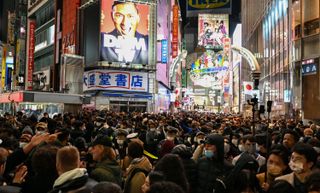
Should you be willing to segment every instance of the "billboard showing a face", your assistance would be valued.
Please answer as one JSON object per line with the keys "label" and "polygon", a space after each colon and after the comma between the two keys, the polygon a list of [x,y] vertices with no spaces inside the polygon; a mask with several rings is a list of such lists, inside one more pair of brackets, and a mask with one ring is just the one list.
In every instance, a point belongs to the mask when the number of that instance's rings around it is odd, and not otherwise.
{"label": "billboard showing a face", "polygon": [[148,19],[149,9],[148,5],[144,5],[131,2],[123,2],[111,0],[102,0],[101,5],[101,22],[100,26],[101,36],[101,42],[100,57],[101,61],[116,62],[138,64],[148,64]]}
{"label": "billboard showing a face", "polygon": [[229,22],[228,15],[226,14],[199,14],[198,25],[198,45],[203,46],[208,49],[223,49],[223,46],[224,38],[228,37],[229,33]]}

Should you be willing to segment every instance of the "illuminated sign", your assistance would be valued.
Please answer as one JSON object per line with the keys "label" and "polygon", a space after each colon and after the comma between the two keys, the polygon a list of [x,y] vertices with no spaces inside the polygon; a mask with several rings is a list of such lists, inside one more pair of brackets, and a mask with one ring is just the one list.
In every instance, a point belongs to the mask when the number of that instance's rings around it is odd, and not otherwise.
{"label": "illuminated sign", "polygon": [[161,40],[161,63],[167,63],[168,53],[168,41],[166,40]]}
{"label": "illuminated sign", "polygon": [[313,75],[317,73],[318,67],[317,63],[310,63],[306,64],[303,64],[301,68],[301,73],[303,76],[308,75]]}
{"label": "illuminated sign", "polygon": [[173,58],[177,57],[178,53],[178,34],[179,18],[179,9],[178,5],[174,5],[173,8],[173,13],[172,30],[172,56]]}
{"label": "illuminated sign", "polygon": [[198,44],[199,46],[203,46],[208,49],[217,49],[222,50],[224,47],[225,40],[229,35],[229,19],[227,14],[199,14],[198,21]]}
{"label": "illuminated sign", "polygon": [[200,13],[208,12],[213,13],[231,13],[231,0],[187,0],[187,17],[194,17],[198,15]]}
{"label": "illuminated sign", "polygon": [[7,65],[6,64],[6,60],[7,50],[5,46],[3,47],[2,48],[2,64],[1,79],[1,88],[3,89],[5,88],[5,84],[6,70]]}
{"label": "illuminated sign", "polygon": [[29,30],[28,47],[28,56],[27,61],[28,59],[27,66],[27,90],[32,90],[32,82],[33,74],[34,60],[35,42],[35,35],[36,21],[34,20],[29,20]]}
{"label": "illuminated sign", "polygon": [[94,70],[90,71],[84,72],[84,80],[83,89],[84,91],[93,90],[107,90],[124,91],[147,92],[148,92],[148,75],[147,73],[139,72],[123,71],[101,70]]}
{"label": "illuminated sign", "polygon": [[139,4],[131,2],[126,2],[110,0],[101,0],[101,24],[100,26],[101,40],[100,57],[101,61],[116,62],[138,64],[148,64],[148,26],[149,6],[144,4]]}

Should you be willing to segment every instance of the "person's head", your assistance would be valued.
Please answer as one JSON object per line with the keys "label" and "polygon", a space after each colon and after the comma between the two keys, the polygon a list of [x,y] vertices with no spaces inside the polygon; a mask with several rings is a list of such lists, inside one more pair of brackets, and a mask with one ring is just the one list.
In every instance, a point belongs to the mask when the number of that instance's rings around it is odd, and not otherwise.
{"label": "person's head", "polygon": [[73,146],[65,146],[58,150],[56,158],[56,167],[59,175],[60,175],[66,172],[74,169],[79,167],[80,165],[80,156],[79,152],[77,148]]}
{"label": "person's head", "polygon": [[113,193],[122,193],[122,192],[121,188],[117,184],[110,182],[101,182],[99,183],[92,188],[92,193],[106,193],[104,192]]}
{"label": "person's head", "polygon": [[241,141],[242,145],[243,143],[244,151],[250,153],[251,153],[251,154],[255,152],[255,140],[254,136],[250,135],[244,135]]}
{"label": "person's head", "polygon": [[304,128],[303,134],[304,132],[304,137],[308,137],[312,138],[313,136],[313,130],[310,128],[306,128],[305,130]]}
{"label": "person's head", "polygon": [[277,148],[272,149],[269,155],[267,162],[267,171],[269,175],[274,176],[278,176],[284,173],[284,172],[287,168],[289,160],[289,155],[285,148],[283,146],[283,149]]}
{"label": "person's head", "polygon": [[39,122],[35,127],[36,134],[37,133],[44,133],[48,132],[48,128],[47,123],[43,122]]}
{"label": "person's head", "polygon": [[291,157],[289,165],[292,171],[296,174],[303,174],[307,172],[310,172],[312,168],[315,164],[317,160],[317,154],[316,152],[311,145],[302,143],[297,143],[293,148]]}
{"label": "person's head", "polygon": [[130,37],[134,37],[140,20],[140,16],[139,15],[138,10],[135,4],[131,2],[121,2],[115,1],[112,7],[112,18],[115,26],[118,32],[123,36]]}
{"label": "person's head", "polygon": [[163,182],[158,182],[154,184],[151,185],[149,191],[146,192],[148,193],[185,193],[181,187],[176,184],[172,182],[166,181],[161,181]]}
{"label": "person's head", "polygon": [[93,160],[96,161],[100,162],[106,159],[114,160],[116,156],[114,150],[112,146],[112,143],[109,137],[107,136],[97,136],[95,140],[92,142],[91,147],[89,150],[89,151],[92,155]]}
{"label": "person's head", "polygon": [[42,176],[49,177],[47,176],[57,177],[58,175],[56,168],[56,157],[58,149],[58,147],[50,145],[46,145],[36,149],[36,150],[32,156],[31,160],[31,164],[34,171],[37,175]]}
{"label": "person's head", "polygon": [[297,143],[299,139],[299,135],[297,134],[298,133],[292,130],[288,130],[286,131],[285,132],[283,138],[283,142],[282,142],[285,147],[289,149],[290,149]]}
{"label": "person's head", "polygon": [[204,142],[205,137],[205,133],[199,131],[199,133],[198,131],[195,137],[195,140],[194,141],[199,144],[202,144],[200,143]]}
{"label": "person's head", "polygon": [[163,176],[162,172],[156,171],[151,171],[146,178],[144,183],[141,188],[142,188],[142,192],[145,193],[148,191],[149,191],[151,185],[157,182],[165,181],[164,180],[164,174]]}
{"label": "person's head", "polygon": [[143,145],[140,143],[133,141],[129,143],[128,146],[128,156],[132,158],[133,159],[137,158],[141,158],[143,155]]}
{"label": "person's head", "polygon": [[269,191],[267,192],[272,193],[295,193],[297,192],[295,188],[288,182],[285,180],[275,180],[277,181],[273,181],[270,185]]}
{"label": "person's head", "polygon": [[188,190],[188,185],[185,173],[185,170],[182,162],[178,155],[172,154],[166,154],[165,156],[161,158],[155,166],[154,169],[154,171],[158,171],[163,173],[166,180],[169,181],[173,182],[181,186],[184,190]]}
{"label": "person's head", "polygon": [[4,148],[0,147],[0,176],[2,176],[5,170],[6,161],[9,154],[9,152]]}
{"label": "person's head", "polygon": [[223,161],[224,155],[224,139],[222,136],[214,134],[209,134],[205,139],[204,153],[206,157],[210,159],[212,158],[216,158],[220,160],[221,162],[221,158]]}

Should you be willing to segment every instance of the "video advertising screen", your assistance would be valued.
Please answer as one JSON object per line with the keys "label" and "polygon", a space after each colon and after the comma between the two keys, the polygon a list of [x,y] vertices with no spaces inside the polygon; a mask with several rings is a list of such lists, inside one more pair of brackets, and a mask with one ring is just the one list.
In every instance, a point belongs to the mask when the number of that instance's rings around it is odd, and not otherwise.
{"label": "video advertising screen", "polygon": [[110,0],[101,0],[101,21],[100,26],[101,42],[100,57],[101,61],[115,62],[135,64],[148,64],[148,42],[149,34],[148,30],[149,14],[149,6],[144,4],[140,4],[132,2],[126,2]]}

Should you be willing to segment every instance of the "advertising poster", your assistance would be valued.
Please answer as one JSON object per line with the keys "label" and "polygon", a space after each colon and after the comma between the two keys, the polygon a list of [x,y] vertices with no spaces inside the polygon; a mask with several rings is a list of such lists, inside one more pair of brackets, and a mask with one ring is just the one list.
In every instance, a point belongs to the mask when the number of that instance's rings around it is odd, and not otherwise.
{"label": "advertising poster", "polygon": [[232,0],[186,0],[187,4],[187,17],[196,17],[201,13],[219,13],[219,14],[223,13],[230,14],[231,12]]}
{"label": "advertising poster", "polygon": [[101,40],[100,57],[101,61],[115,62],[137,64],[148,64],[148,39],[149,5],[141,4],[130,2],[126,2],[110,0],[101,0],[101,15],[100,28]]}
{"label": "advertising poster", "polygon": [[84,81],[83,87],[83,91],[94,90],[107,90],[124,91],[147,92],[148,92],[148,75],[147,73],[139,72],[121,71],[105,70],[94,70],[90,71],[84,72],[83,82]]}
{"label": "advertising poster", "polygon": [[173,8],[173,13],[172,30],[172,56],[173,58],[177,57],[178,53],[178,35],[179,19],[179,9],[178,5],[174,5]]}
{"label": "advertising poster", "polygon": [[28,22],[29,28],[29,32],[28,47],[28,51],[27,74],[27,90],[32,90],[33,87],[32,86],[33,70],[34,66],[34,60],[35,42],[35,37],[36,21],[34,20],[29,20],[29,24]]}
{"label": "advertising poster", "polygon": [[199,46],[203,46],[207,49],[223,49],[224,38],[228,38],[229,34],[229,19],[227,14],[199,14],[198,21],[198,44]]}

